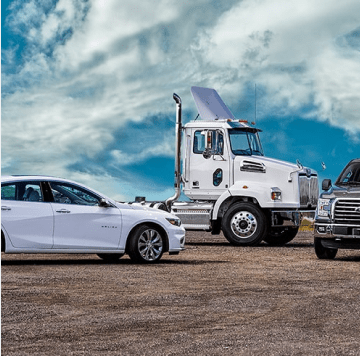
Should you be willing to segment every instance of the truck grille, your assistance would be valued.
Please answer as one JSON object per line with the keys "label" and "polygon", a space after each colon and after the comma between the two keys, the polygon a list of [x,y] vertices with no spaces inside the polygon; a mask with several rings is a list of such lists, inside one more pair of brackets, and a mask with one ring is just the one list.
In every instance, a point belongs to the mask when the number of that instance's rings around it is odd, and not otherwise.
{"label": "truck grille", "polygon": [[340,199],[335,203],[334,218],[335,222],[338,223],[352,225],[360,225],[360,199]]}
{"label": "truck grille", "polygon": [[318,179],[317,175],[314,175],[314,174],[309,177],[305,175],[300,174],[299,177],[300,199],[300,205],[303,209],[304,208],[316,207],[318,199],[319,194]]}

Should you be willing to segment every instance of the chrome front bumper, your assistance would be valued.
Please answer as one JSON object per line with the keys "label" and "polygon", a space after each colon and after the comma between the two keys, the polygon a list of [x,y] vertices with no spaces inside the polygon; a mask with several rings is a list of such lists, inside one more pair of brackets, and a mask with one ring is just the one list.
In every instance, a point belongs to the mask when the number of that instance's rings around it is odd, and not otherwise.
{"label": "chrome front bumper", "polygon": [[315,228],[314,232],[315,236],[324,239],[332,239],[337,237],[342,238],[351,238],[360,239],[360,226],[356,225],[345,225],[326,223],[321,223],[315,222]]}

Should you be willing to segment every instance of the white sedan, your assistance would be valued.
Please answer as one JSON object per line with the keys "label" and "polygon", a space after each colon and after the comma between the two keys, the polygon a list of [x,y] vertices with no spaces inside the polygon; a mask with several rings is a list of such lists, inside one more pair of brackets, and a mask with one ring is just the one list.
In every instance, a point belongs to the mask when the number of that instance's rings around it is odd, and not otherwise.
{"label": "white sedan", "polygon": [[184,249],[185,237],[185,231],[177,217],[164,211],[148,207],[117,202],[91,189],[73,181],[51,177],[41,176],[7,176],[1,178],[1,251],[8,253],[95,253],[101,258],[108,261],[115,261],[126,253],[136,262],[152,263],[158,261],[164,252],[175,255]]}

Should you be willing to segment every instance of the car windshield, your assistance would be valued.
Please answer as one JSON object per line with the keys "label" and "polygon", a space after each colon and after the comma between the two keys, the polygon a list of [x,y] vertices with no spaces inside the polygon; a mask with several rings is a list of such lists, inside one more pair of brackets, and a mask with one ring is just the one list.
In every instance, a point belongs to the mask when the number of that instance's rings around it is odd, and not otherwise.
{"label": "car windshield", "polygon": [[264,154],[261,145],[259,137],[257,132],[251,132],[245,131],[241,129],[228,129],[229,134],[231,147],[232,152],[236,155],[254,155],[263,156]]}
{"label": "car windshield", "polygon": [[360,162],[354,162],[346,167],[342,173],[340,175],[336,183],[338,185],[360,185]]}

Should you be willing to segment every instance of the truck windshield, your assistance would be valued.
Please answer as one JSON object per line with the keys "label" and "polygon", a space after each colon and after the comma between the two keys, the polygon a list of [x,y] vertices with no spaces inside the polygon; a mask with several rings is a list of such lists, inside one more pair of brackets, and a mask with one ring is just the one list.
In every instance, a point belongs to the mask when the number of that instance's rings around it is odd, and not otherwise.
{"label": "truck windshield", "polygon": [[360,162],[354,162],[346,167],[342,173],[340,175],[336,183],[336,185],[360,185]]}
{"label": "truck windshield", "polygon": [[231,147],[232,152],[236,155],[253,155],[264,156],[263,152],[258,134],[255,132],[248,132],[241,129],[228,129],[229,134]]}

